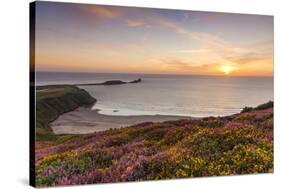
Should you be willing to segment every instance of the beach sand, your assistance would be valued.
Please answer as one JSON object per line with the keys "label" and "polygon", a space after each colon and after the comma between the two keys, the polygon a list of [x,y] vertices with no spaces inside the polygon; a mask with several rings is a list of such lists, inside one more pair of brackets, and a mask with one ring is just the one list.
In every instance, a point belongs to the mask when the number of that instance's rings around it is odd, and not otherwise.
{"label": "beach sand", "polygon": [[145,122],[158,122],[174,120],[183,119],[189,119],[192,117],[178,116],[155,115],[133,116],[115,116],[99,114],[96,110],[92,110],[89,108],[84,107],[80,107],[75,110],[61,115],[54,121],[50,125],[52,129],[55,134],[83,134],[90,133],[107,130],[111,128],[116,128],[125,127]]}

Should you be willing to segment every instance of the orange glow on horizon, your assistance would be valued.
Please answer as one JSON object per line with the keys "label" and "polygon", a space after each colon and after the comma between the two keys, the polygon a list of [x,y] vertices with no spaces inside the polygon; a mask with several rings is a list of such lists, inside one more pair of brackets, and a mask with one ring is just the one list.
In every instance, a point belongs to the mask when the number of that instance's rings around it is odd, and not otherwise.
{"label": "orange glow on horizon", "polygon": [[233,66],[227,64],[225,65],[224,65],[220,67],[220,71],[226,75],[228,75],[232,73],[236,68]]}

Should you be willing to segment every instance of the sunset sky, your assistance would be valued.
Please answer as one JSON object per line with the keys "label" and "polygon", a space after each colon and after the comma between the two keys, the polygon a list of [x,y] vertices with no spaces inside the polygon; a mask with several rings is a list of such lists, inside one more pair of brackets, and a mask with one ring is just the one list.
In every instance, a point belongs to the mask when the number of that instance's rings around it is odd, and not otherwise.
{"label": "sunset sky", "polygon": [[36,26],[35,47],[36,57],[35,62],[37,71],[92,72],[127,73],[148,73],[171,74],[214,75],[253,76],[272,76],[273,72],[273,16],[250,15],[174,10],[138,8],[76,4],[65,3],[36,2]]}

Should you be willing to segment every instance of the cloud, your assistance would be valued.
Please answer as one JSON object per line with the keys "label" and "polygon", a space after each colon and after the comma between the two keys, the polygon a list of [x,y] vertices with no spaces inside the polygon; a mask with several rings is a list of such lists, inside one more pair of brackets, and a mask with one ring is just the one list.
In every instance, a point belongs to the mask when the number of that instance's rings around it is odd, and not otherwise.
{"label": "cloud", "polygon": [[109,18],[111,19],[116,18],[122,15],[122,9],[121,11],[119,7],[106,6],[98,5],[93,5],[89,6],[87,5],[83,5],[85,6],[81,6],[81,10],[87,13],[91,13],[96,15],[97,16],[101,18]]}
{"label": "cloud", "polygon": [[271,40],[262,40],[264,41],[259,41],[249,44],[245,45],[245,47],[240,49],[234,49],[234,51],[230,51],[227,53],[225,53],[224,58],[228,61],[239,64],[240,65],[244,65],[257,62],[263,62],[264,64],[268,63],[272,63],[273,59],[273,41]]}
{"label": "cloud", "polygon": [[149,60],[148,62],[151,66],[156,67],[160,70],[164,72],[168,72],[184,74],[199,74],[206,75],[215,74],[217,73],[217,69],[220,64],[219,63],[211,62],[205,63],[207,62],[202,62],[198,63],[191,60],[186,60],[176,57],[161,57],[159,58],[154,58]]}
{"label": "cloud", "polygon": [[[115,6],[107,6],[95,5],[93,6],[84,6],[82,7],[84,11],[92,13],[101,18],[112,19],[118,19],[119,22],[125,22],[128,27],[160,27],[165,28],[171,30],[184,37],[190,39],[196,40],[203,44],[205,48],[211,49],[213,51],[223,51],[232,46],[224,40],[217,36],[208,33],[202,32],[197,32],[191,31],[185,24],[184,26],[176,21],[162,15],[157,12],[150,9],[134,8],[127,8]],[[188,19],[190,15],[186,14],[183,19]]]}
{"label": "cloud", "polygon": [[274,47],[274,43],[273,39],[267,39],[269,40],[264,40],[258,41],[254,43],[248,44],[247,47],[251,49],[255,49],[255,50],[260,52],[263,53],[267,53],[273,55]]}
{"label": "cloud", "polygon": [[204,48],[200,48],[202,49],[186,49],[178,51],[178,52],[183,53],[193,53],[191,54],[196,53],[206,53],[210,52],[210,49]]}
{"label": "cloud", "polygon": [[190,69],[192,67],[197,67],[193,64],[176,58],[166,58],[168,57],[160,59],[161,62],[166,65],[174,68],[181,69]]}
{"label": "cloud", "polygon": [[165,28],[171,29],[180,34],[189,34],[190,32],[184,28],[179,26],[175,23],[167,19],[159,18],[151,18],[151,21],[153,24],[161,26]]}
{"label": "cloud", "polygon": [[[133,27],[137,29],[139,27],[159,28],[172,31],[182,37],[187,43],[191,41],[191,44],[196,44],[196,48],[192,49],[189,45],[188,48],[180,50],[174,49],[178,52],[188,54],[184,57],[182,56],[155,58],[152,62],[160,68],[165,70],[169,69],[180,72],[191,72],[206,73],[211,71],[216,73],[217,67],[227,63],[231,63],[238,67],[246,67],[242,65],[258,62],[264,64],[271,63],[273,56],[273,41],[271,40],[257,42],[254,44],[241,44],[228,41],[220,36],[202,31],[195,31],[189,28],[186,22],[180,22],[150,9],[144,9],[130,8],[106,6],[89,6],[87,11],[101,18],[108,19],[114,19],[117,21],[127,25],[127,27]],[[207,15],[203,19],[215,19],[222,14],[214,15]],[[190,15],[186,14],[184,19],[189,19]]]}
{"label": "cloud", "polygon": [[127,25],[130,27],[137,27],[146,25],[146,23],[142,21],[138,20],[127,20]]}
{"label": "cloud", "polygon": [[189,29],[188,30],[188,26],[183,26],[175,21],[157,14],[152,14],[148,16],[144,16],[140,19],[136,19],[138,20],[131,19],[129,25],[137,27],[141,26],[160,27],[168,29],[182,36],[188,40],[192,39],[197,41],[202,45],[202,49],[186,50],[182,50],[182,52],[190,53],[213,52],[219,54],[226,54],[236,52],[243,52],[246,50],[243,48],[238,46],[234,46],[225,40],[215,35],[204,32],[196,32]]}
{"label": "cloud", "polygon": [[[188,40],[195,40],[202,46],[198,49],[185,49],[180,52],[185,53],[212,53],[225,58],[229,60],[233,60],[237,57],[241,56],[241,63],[242,61],[242,56],[247,55],[247,53],[252,53],[251,49],[256,49],[258,45],[265,46],[267,51],[271,45],[272,48],[272,41],[268,42],[268,41],[259,42],[261,43],[256,46],[250,46],[252,47],[234,45],[226,40],[216,35],[204,32],[194,31],[188,28],[188,25],[182,25],[187,22],[181,23],[177,21],[162,15],[158,12],[151,9],[134,8],[130,8],[114,6],[108,6],[96,5],[88,6],[82,6],[84,11],[92,13],[96,16],[107,19],[118,19],[118,22],[125,22],[128,27],[147,27],[151,28],[160,27],[168,29],[182,36]],[[218,17],[223,16],[223,14],[217,14],[213,13],[211,14],[205,14],[199,18],[204,19],[215,19]],[[191,18],[188,12],[184,15],[183,20]]]}
{"label": "cloud", "polygon": [[234,56],[226,57],[227,60],[241,65],[243,64],[247,64],[255,62],[268,60],[270,59],[270,55],[266,54],[251,52],[250,53],[242,54]]}

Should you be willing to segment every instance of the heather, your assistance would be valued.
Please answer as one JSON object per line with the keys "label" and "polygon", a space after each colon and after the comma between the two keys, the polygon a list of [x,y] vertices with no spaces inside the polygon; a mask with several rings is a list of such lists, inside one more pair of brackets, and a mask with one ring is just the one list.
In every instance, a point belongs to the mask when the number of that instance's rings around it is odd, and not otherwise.
{"label": "heather", "polygon": [[273,103],[264,105],[230,116],[222,117],[209,117],[198,119],[187,119],[174,121],[160,122],[147,122],[133,126],[99,132],[91,134],[71,136],[67,135],[57,136],[56,140],[36,141],[36,186],[52,186],[78,184],[103,183],[114,182],[135,181],[182,178],[246,174],[265,173],[273,172]]}

